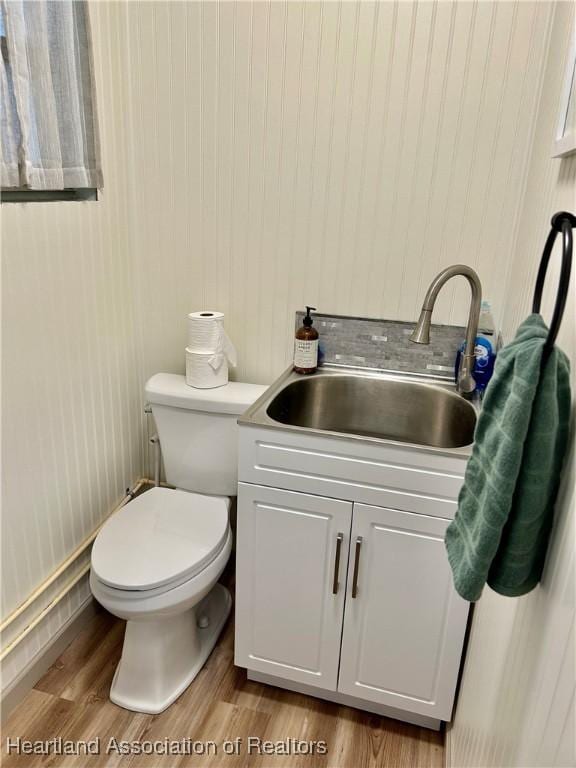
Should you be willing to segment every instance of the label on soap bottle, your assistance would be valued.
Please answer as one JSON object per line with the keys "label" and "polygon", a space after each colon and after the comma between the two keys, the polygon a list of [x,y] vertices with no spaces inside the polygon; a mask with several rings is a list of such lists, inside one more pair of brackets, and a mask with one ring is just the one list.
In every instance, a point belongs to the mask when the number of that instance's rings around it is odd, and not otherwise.
{"label": "label on soap bottle", "polygon": [[305,369],[316,368],[318,359],[318,339],[314,340],[303,340],[295,339],[294,352],[294,367]]}

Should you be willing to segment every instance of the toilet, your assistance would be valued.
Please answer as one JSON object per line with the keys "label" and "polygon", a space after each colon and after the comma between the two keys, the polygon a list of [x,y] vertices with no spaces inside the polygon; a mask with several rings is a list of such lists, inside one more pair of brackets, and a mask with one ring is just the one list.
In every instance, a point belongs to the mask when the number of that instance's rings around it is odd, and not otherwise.
{"label": "toilet", "polygon": [[90,587],[96,600],[112,614],[127,621],[121,659],[114,675],[109,698],[116,704],[130,710],[153,714],[163,711],[181,694],[198,674],[213,648],[229,614],[232,601],[229,591],[217,582],[229,558],[233,544],[229,518],[230,497],[237,494],[237,418],[266,390],[265,386],[234,382],[214,389],[193,389],[181,375],[158,373],[147,382],[145,392],[152,409],[162,449],[167,483],[175,488],[153,487],[124,506],[104,524],[94,542],[91,559]]}

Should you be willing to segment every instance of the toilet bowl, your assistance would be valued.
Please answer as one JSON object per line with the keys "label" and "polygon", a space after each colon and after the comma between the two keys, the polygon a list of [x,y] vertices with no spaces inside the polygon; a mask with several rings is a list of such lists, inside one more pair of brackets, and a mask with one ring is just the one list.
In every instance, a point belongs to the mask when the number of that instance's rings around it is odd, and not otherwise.
{"label": "toilet bowl", "polygon": [[127,621],[122,656],[113,680],[109,698],[115,703],[133,711],[156,713],[163,711],[184,691],[198,673],[209,655],[229,614],[232,602],[228,590],[216,583],[230,555],[232,536],[228,519],[229,499],[220,497],[209,497],[178,490],[153,488],[125,506],[103,527],[94,544],[90,582],[94,597],[112,614]]}
{"label": "toilet bowl", "polygon": [[125,709],[152,714],[162,712],[191,684],[210,654],[230,612],[232,601],[229,591],[217,583],[232,550],[232,533],[229,520],[230,496],[237,493],[237,417],[265,391],[265,386],[231,383],[214,391],[189,388],[181,375],[157,374],[146,384],[146,394],[152,406],[162,448],[168,483],[178,488],[152,488],[129,502],[104,524],[93,544],[90,580],[91,591],[98,602],[112,614],[127,621],[121,659],[116,670],[109,699]]}

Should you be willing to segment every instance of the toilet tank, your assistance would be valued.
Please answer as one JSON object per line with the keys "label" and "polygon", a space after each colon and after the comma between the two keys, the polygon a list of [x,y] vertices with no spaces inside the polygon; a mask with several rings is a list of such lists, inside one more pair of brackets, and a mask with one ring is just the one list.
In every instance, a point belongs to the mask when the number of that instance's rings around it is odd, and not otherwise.
{"label": "toilet tank", "polygon": [[238,432],[237,419],[267,388],[267,386],[235,382],[213,389],[197,389],[187,385],[184,376],[160,372],[149,379],[145,387],[146,398],[151,405],[160,441],[167,482],[174,487],[205,494],[230,496],[237,494]]}

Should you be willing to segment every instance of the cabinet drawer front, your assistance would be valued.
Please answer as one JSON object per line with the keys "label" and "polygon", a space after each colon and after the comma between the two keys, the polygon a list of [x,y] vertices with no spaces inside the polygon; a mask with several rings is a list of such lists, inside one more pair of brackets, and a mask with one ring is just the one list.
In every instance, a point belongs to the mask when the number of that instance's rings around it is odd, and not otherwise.
{"label": "cabinet drawer front", "polygon": [[449,519],[454,517],[457,506],[457,496],[462,485],[467,457],[460,455],[448,455],[400,446],[297,434],[240,426],[239,475],[240,481],[356,501]]}
{"label": "cabinet drawer front", "polygon": [[350,558],[354,561],[357,538],[362,539],[357,570],[357,597],[351,598],[354,562],[350,564],[339,683],[339,691],[386,705],[445,720],[450,719],[469,606],[454,590],[444,546],[444,536],[448,521],[357,504],[354,508]]}
{"label": "cabinet drawer front", "polygon": [[239,666],[336,691],[352,507],[350,503],[285,491],[240,484],[238,499],[235,663]]}

